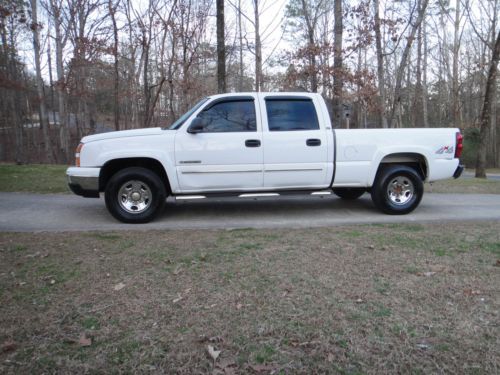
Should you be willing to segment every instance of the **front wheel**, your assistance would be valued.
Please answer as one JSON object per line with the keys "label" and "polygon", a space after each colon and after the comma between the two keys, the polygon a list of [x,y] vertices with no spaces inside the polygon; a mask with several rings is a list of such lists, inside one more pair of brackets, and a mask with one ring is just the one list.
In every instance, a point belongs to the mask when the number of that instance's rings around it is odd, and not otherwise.
{"label": "front wheel", "polygon": [[157,214],[161,212],[164,206],[166,198],[166,192],[165,187],[158,175],[148,169],[137,167],[131,167],[119,171],[113,175],[107,184],[105,192],[105,200],[106,206],[110,213],[117,219],[126,223],[145,223],[151,221]]}
{"label": "front wheel", "polygon": [[414,169],[406,166],[398,165],[393,165],[382,168],[378,173],[371,191],[372,200],[376,207],[385,213],[393,215],[399,215],[406,214],[414,210],[419,204],[423,196],[424,189],[422,179]]}

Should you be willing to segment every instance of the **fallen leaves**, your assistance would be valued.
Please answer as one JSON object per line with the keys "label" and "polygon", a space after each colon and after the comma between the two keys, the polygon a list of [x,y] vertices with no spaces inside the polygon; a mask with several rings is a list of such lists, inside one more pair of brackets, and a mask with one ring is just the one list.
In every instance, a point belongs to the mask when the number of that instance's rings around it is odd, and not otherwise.
{"label": "fallen leaves", "polygon": [[472,288],[468,288],[463,291],[463,292],[465,296],[473,296],[480,295],[482,294],[480,290],[470,289]]}
{"label": "fallen leaves", "polygon": [[250,369],[258,373],[269,372],[273,371],[276,367],[272,365],[268,365],[258,364],[256,365],[249,365]]}
{"label": "fallen leaves", "polygon": [[118,291],[122,289],[126,286],[123,282],[121,282],[119,283],[115,285],[114,285],[113,289],[116,291]]}
{"label": "fallen leaves", "polygon": [[186,298],[186,295],[190,293],[191,292],[191,288],[189,288],[185,290],[184,291],[185,296],[182,295],[180,294],[182,293],[177,293],[177,297],[171,301],[175,304],[181,301]]}
{"label": "fallen leaves", "polygon": [[212,343],[221,343],[224,341],[222,337],[218,336],[215,336],[209,337],[205,335],[203,335],[199,337],[198,342],[203,343],[209,342]]}
{"label": "fallen leaves", "polygon": [[426,272],[420,272],[415,275],[419,276],[430,277],[435,275],[438,273],[453,273],[453,271],[448,267],[440,265],[431,265],[429,268],[430,270]]}
{"label": "fallen leaves", "polygon": [[8,339],[1,345],[0,350],[3,353],[14,351],[17,349],[17,345],[13,340],[9,339]]}
{"label": "fallen leaves", "polygon": [[230,359],[220,359],[218,365],[217,363],[216,368],[217,370],[221,370],[220,373],[226,375],[232,375],[237,373],[237,366],[236,362]]}
{"label": "fallen leaves", "polygon": [[215,363],[221,352],[221,350],[216,350],[212,345],[208,345],[207,347],[207,351],[210,356],[214,362]]}
{"label": "fallen leaves", "polygon": [[88,347],[92,345],[92,340],[91,338],[87,336],[85,332],[82,332],[78,339],[72,338],[65,339],[64,341],[70,344],[76,344],[82,347]]}
{"label": "fallen leaves", "polygon": [[92,341],[91,338],[87,337],[85,333],[82,333],[78,341],[78,344],[83,347],[87,347],[92,345]]}
{"label": "fallen leaves", "polygon": [[177,298],[175,298],[172,302],[175,304],[179,302],[185,298],[179,294],[178,294]]}

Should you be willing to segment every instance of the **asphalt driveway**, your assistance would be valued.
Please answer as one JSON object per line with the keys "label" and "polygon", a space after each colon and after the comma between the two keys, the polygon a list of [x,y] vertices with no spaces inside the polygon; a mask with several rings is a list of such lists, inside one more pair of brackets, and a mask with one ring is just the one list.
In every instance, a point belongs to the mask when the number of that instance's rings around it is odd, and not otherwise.
{"label": "asphalt driveway", "polygon": [[480,194],[425,194],[420,206],[413,213],[403,216],[391,216],[383,214],[375,209],[368,194],[356,201],[346,202],[334,196],[318,197],[301,196],[293,197],[249,199],[227,198],[216,198],[200,201],[180,202],[169,198],[164,212],[153,223],[137,225],[122,224],[109,215],[105,207],[103,199],[87,199],[72,195],[49,195],[0,192],[0,231],[76,231],[99,230],[119,230],[229,228],[294,228],[332,226],[346,224],[369,223],[399,223],[468,220],[500,220],[500,195]]}

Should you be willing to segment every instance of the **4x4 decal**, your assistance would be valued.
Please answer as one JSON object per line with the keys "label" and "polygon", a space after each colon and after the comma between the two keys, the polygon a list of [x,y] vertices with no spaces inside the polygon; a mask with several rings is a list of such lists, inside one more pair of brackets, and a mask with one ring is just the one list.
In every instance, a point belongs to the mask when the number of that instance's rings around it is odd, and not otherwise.
{"label": "4x4 decal", "polygon": [[444,146],[440,148],[436,151],[436,154],[453,154],[454,152],[454,147],[452,146]]}

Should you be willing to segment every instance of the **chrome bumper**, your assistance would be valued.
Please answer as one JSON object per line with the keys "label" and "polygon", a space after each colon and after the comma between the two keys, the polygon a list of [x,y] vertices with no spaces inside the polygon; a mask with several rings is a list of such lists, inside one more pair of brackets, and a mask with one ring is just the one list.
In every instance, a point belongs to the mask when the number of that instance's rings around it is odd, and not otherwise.
{"label": "chrome bumper", "polygon": [[85,197],[92,197],[99,198],[99,178],[100,168],[91,168],[69,167],[66,172],[68,184],[69,188],[76,194]]}

